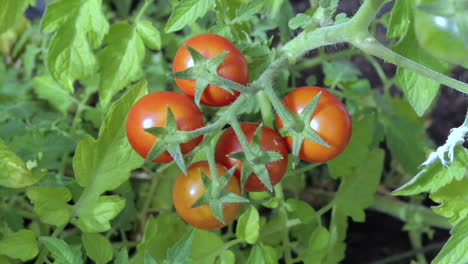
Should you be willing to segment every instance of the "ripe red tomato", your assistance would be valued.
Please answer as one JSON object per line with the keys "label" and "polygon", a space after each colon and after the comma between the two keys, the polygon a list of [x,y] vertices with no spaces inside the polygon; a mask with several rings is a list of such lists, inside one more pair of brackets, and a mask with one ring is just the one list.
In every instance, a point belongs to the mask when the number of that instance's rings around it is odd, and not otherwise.
{"label": "ripe red tomato", "polygon": [[[344,150],[348,143],[351,136],[351,119],[348,112],[343,104],[331,93],[325,89],[312,86],[307,86],[298,88],[287,95],[283,100],[283,104],[294,113],[300,114],[309,102],[320,92],[322,92],[321,97],[313,114],[310,121],[311,128],[326,142],[332,147],[330,148],[326,147],[308,139],[304,139],[298,156],[303,160],[310,162],[325,162],[332,159],[340,154]],[[277,115],[276,120],[278,129],[283,128],[283,122]],[[292,150],[293,142],[292,137],[286,137],[290,149]]]}
{"label": "ripe red tomato", "polygon": [[[154,127],[165,127],[167,119],[167,107],[170,107],[176,120],[178,130],[185,131],[190,131],[204,126],[203,116],[201,112],[192,100],[185,95],[174,92],[164,91],[147,94],[140,99],[132,106],[127,118],[126,129],[128,140],[135,151],[143,157],[147,156],[157,138],[143,129]],[[181,152],[184,154],[195,148],[202,140],[204,136],[200,136],[189,141],[181,144]],[[174,160],[167,151],[162,154],[152,161],[166,163]]]}
{"label": "ripe red tomato", "polygon": [[[200,169],[202,171],[211,179],[211,175],[208,162],[206,161],[201,161],[193,164],[189,167],[187,177],[182,173],[178,176],[173,186],[173,200],[177,213],[189,224],[198,228],[206,230],[215,230],[226,225],[215,218],[209,205],[205,204],[194,208],[190,208],[202,195],[206,191],[202,181]],[[227,203],[223,205],[223,211],[225,223],[228,224],[237,217],[240,210],[240,203]],[[241,191],[239,183],[235,177],[232,177],[225,188],[228,191],[240,195]],[[219,177],[223,176],[227,171],[226,168],[218,164],[216,164],[217,173]]]}
{"label": "ripe red tomato", "polygon": [[[278,133],[269,127],[263,126],[261,136],[260,144],[263,151],[273,151],[279,153],[283,158],[283,159],[267,163],[266,166],[273,186],[279,182],[286,172],[288,161],[288,150],[285,142]],[[237,152],[243,151],[243,149],[233,129],[234,128],[229,128],[222,134],[217,143],[215,151],[215,160],[228,168],[231,168],[237,164],[238,166],[235,171],[235,175],[239,180],[240,178],[242,167],[242,161],[234,158],[229,158],[227,155]],[[249,177],[246,183],[245,187],[245,191],[254,192],[264,191],[268,189],[258,178],[256,174],[252,173]],[[259,124],[246,122],[240,124],[242,130],[246,136],[249,144],[252,140],[255,132],[259,125]]]}
{"label": "ripe red tomato", "polygon": [[[236,46],[235,46],[228,40],[221,36],[214,34],[202,34],[191,38],[184,43],[178,50],[175,56],[173,66],[173,72],[177,72],[192,67],[194,63],[192,58],[185,45],[189,46],[196,50],[208,59],[212,58],[226,51],[230,52],[218,68],[218,74],[222,77],[238,83],[242,85],[247,85],[249,77],[248,65],[243,55]],[[216,107],[225,106],[230,104],[239,96],[239,92],[234,90],[234,95],[225,90],[217,86],[210,84],[204,91],[201,97],[201,104]],[[187,95],[194,97],[195,93],[196,84],[194,80],[175,79],[177,85]]]}

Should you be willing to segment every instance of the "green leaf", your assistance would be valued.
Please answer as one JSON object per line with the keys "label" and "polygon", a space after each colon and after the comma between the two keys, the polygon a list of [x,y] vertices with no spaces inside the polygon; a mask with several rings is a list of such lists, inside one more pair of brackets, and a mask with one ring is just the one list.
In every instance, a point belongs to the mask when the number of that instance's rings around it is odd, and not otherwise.
{"label": "green leaf", "polygon": [[338,59],[330,62],[324,63],[323,70],[327,79],[331,81],[330,84],[342,82],[348,82],[357,81],[359,76],[361,73],[359,69],[348,59]]}
{"label": "green leaf", "polygon": [[147,47],[154,50],[159,50],[161,47],[161,38],[159,30],[155,27],[153,25],[150,21],[140,21],[137,25],[137,31],[140,37],[143,41],[146,47]]}
{"label": "green leaf", "polygon": [[174,246],[169,249],[167,254],[167,258],[164,262],[164,263],[171,264],[187,264],[191,263],[190,257],[192,249],[195,232],[195,229],[192,228],[190,231],[180,238],[180,239]]}
{"label": "green leaf", "polygon": [[69,246],[64,240],[52,237],[40,237],[39,239],[47,248],[51,252],[52,256],[55,260],[55,263],[82,264],[81,253],[80,249],[75,249]]}
{"label": "green leaf", "polygon": [[95,233],[84,233],[82,236],[83,245],[89,258],[96,262],[98,264],[103,264],[107,263],[112,260],[113,256],[113,252],[114,250],[109,240],[105,237],[99,234]]}
{"label": "green leaf", "polygon": [[140,97],[147,93],[147,83],[143,81],[136,85],[119,100],[113,104],[105,119],[104,123],[101,127],[97,140],[87,135],[79,144],[76,150],[73,160],[73,165],[76,179],[79,185],[91,190],[85,190],[86,197],[81,197],[78,206],[85,202],[89,202],[97,199],[102,193],[108,190],[112,190],[116,188],[130,176],[130,171],[141,166],[143,159],[133,150],[126,137],[125,122],[121,119],[126,116],[133,105]]}
{"label": "green leaf", "polygon": [[112,25],[110,29],[109,33],[104,41],[107,45],[98,57],[99,63],[101,66],[101,78],[99,86],[99,94],[102,106],[105,108],[110,103],[113,96],[124,87],[131,83],[141,78],[143,74],[141,66],[145,55],[145,49],[144,42],[137,33],[134,27],[126,22],[120,22]]}
{"label": "green leaf", "polygon": [[121,250],[118,254],[115,261],[115,264],[129,264],[128,252],[126,248],[125,247],[121,249]]}
{"label": "green leaf", "polygon": [[468,150],[460,146],[455,149],[455,155],[454,162],[447,167],[445,167],[439,162],[434,163],[430,167],[422,169],[419,173],[408,182],[393,192],[396,195],[415,195],[424,192],[434,193],[443,187],[455,181],[459,181],[463,179],[467,171],[468,157]]}
{"label": "green leaf", "polygon": [[2,7],[0,10],[0,34],[6,31],[12,27],[20,17],[22,17],[24,12],[28,6],[33,1],[29,0],[4,0],[1,5]]}
{"label": "green leaf", "polygon": [[279,256],[279,255],[275,249],[269,246],[262,244],[255,244],[250,253],[249,257],[247,261],[247,264],[264,264],[277,263],[281,256]]}
{"label": "green leaf", "polygon": [[233,23],[240,23],[251,20],[253,16],[257,13],[261,11],[264,6],[265,3],[262,1],[249,1],[245,3],[236,11],[237,16],[230,22]]}
{"label": "green leaf", "polygon": [[79,218],[76,222],[77,226],[84,232],[103,232],[108,230],[111,228],[110,221],[116,217],[125,206],[125,201],[121,198],[114,196],[101,196],[95,201],[88,203],[81,207],[77,207],[76,206]]}
{"label": "green leaf", "polygon": [[92,48],[100,45],[109,28],[107,20],[102,12],[101,4],[101,0],[89,0],[85,1],[75,0],[62,0],[53,3],[47,7],[42,23],[42,28],[44,32],[49,32],[57,30],[49,46],[47,57],[47,65],[50,72],[60,85],[70,92],[74,90],[73,84],[75,80],[83,80],[88,78],[97,71],[98,67],[96,59],[93,53]]}
{"label": "green leaf", "polygon": [[226,250],[222,252],[219,257],[219,264],[235,264],[236,262],[236,255],[230,250]]}
{"label": "green leaf", "polygon": [[[398,67],[397,73],[395,78],[398,85],[403,91],[406,97],[409,101],[418,115],[422,116],[434,100],[439,90],[440,84],[416,73],[406,70],[401,67]],[[417,45],[413,44],[417,42],[414,30],[410,29],[404,39],[403,39],[394,47],[394,51],[427,67],[439,72],[444,72],[448,70],[448,64],[435,59],[425,51]]]}
{"label": "green leaf", "polygon": [[236,236],[243,239],[250,244],[254,244],[257,240],[259,236],[260,227],[259,218],[259,214],[254,206],[250,206],[248,210],[247,210],[239,217],[236,229]]}
{"label": "green leaf", "polygon": [[165,258],[166,258],[168,249],[172,247],[185,233],[185,224],[177,214],[160,214],[157,218],[151,217],[147,220],[143,234],[144,234],[142,242],[136,246],[137,251],[132,263],[143,263],[144,255],[146,251],[159,263],[162,263]]}
{"label": "green leaf", "polygon": [[157,261],[146,251],[145,250],[144,260],[144,264],[157,264]]}
{"label": "green leaf", "polygon": [[344,241],[346,237],[347,227],[348,229],[347,217],[344,210],[339,206],[335,206],[332,211],[332,217],[331,222],[329,227],[330,233],[327,250],[326,256],[322,264],[333,264],[340,263],[344,259],[345,255],[346,244]]}
{"label": "green leaf", "polygon": [[305,29],[306,28],[316,23],[311,16],[308,15],[303,13],[299,13],[293,18],[289,21],[288,25],[290,29],[295,30],[299,28]]}
{"label": "green leaf", "polygon": [[348,176],[343,178],[335,198],[334,203],[342,208],[343,212],[352,217],[354,221],[363,222],[365,219],[364,209],[368,207],[373,203],[374,195],[380,182],[380,178],[383,170],[384,151],[380,149],[374,149],[373,151],[369,152],[366,158],[366,162],[361,163],[361,165],[355,169],[353,175]]}
{"label": "green leaf", "polygon": [[405,171],[412,174],[416,174],[418,170],[418,166],[425,160],[425,150],[427,144],[424,127],[420,124],[416,124],[407,118],[399,115],[385,115],[380,119],[384,126],[387,143],[393,159],[400,162]]}
{"label": "green leaf", "polygon": [[329,171],[332,177],[336,179],[342,177],[350,177],[354,174],[354,169],[365,162],[365,158],[368,156],[369,150],[374,134],[376,123],[375,117],[370,115],[360,117],[353,117],[353,125],[351,138],[345,150],[338,156],[327,163]]}
{"label": "green leaf", "polygon": [[39,250],[37,246],[36,236],[34,232],[30,230],[21,230],[17,232],[12,234],[11,234],[0,240],[0,255],[5,255],[11,258],[19,259],[24,262],[33,258],[38,254]]}
{"label": "green leaf", "polygon": [[25,162],[19,157],[9,148],[4,143],[0,138],[0,185],[10,188],[21,188],[32,185],[40,180],[46,173],[33,173],[27,169]]}
{"label": "green leaf", "polygon": [[464,263],[468,263],[468,217],[465,218],[456,224],[450,233],[451,233],[451,237],[436,257],[432,262],[434,264],[441,264]]}
{"label": "green leaf", "polygon": [[67,204],[72,198],[71,193],[66,187],[54,188],[32,187],[27,189],[26,195],[34,204],[34,210],[39,216],[42,222],[52,225],[61,226],[67,224],[71,216],[71,205]]}
{"label": "green leaf", "polygon": [[312,264],[321,263],[325,257],[327,253],[326,249],[328,245],[330,237],[330,234],[326,228],[322,226],[317,226],[314,230],[310,236],[308,243],[307,249],[300,255],[300,259],[302,259],[305,264]]}
{"label": "green leaf", "polygon": [[403,39],[406,35],[412,25],[412,1],[402,0],[397,0],[394,5],[391,12],[390,20],[388,26],[387,35],[387,39],[397,39],[395,38]]}
{"label": "green leaf", "polygon": [[316,212],[315,211],[309,204],[301,200],[291,198],[287,200],[285,205],[287,209],[292,215],[297,217],[304,224],[306,224],[312,221],[314,217]]}
{"label": "green leaf", "polygon": [[175,5],[172,13],[167,23],[165,28],[165,32],[168,33],[180,30],[187,25],[190,25],[196,21],[200,17],[204,16],[208,10],[214,6],[216,0],[183,0]]}
{"label": "green leaf", "polygon": [[441,215],[451,219],[451,224],[454,225],[460,221],[468,216],[468,179],[465,178],[460,181],[455,181],[443,187],[436,192],[430,194],[430,198],[435,202],[442,204],[432,208],[435,212]]}
{"label": "green leaf", "polygon": [[55,108],[65,116],[70,107],[73,103],[73,99],[70,94],[65,91],[48,75],[43,75],[41,76],[37,76],[33,78],[34,91],[38,96],[40,98],[46,100]]}
{"label": "green leaf", "polygon": [[[194,264],[206,264],[210,263],[214,264],[216,259],[217,259],[217,255],[214,255],[213,252],[217,252],[222,249],[225,244],[219,235],[215,233],[208,231],[196,229],[195,233],[195,237],[193,243],[191,252],[193,261]],[[178,264],[177,262],[173,264]]]}

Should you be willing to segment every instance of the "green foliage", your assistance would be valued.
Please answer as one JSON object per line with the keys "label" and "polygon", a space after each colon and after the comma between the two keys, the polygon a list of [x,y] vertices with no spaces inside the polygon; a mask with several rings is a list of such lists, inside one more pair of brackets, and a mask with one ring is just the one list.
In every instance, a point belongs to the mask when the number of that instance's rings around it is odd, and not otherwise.
{"label": "green foliage", "polygon": [[[437,1],[396,1],[388,13],[373,18],[385,0],[365,0],[352,18],[346,16],[338,0],[295,1],[275,0],[197,0],[143,1],[134,7],[129,0],[50,0],[41,19],[28,20],[23,15],[27,7],[36,3],[29,0],[2,0],[0,13],[0,263],[99,263],[135,264],[178,263],[223,264],[246,263],[293,263],[332,264],[346,262],[345,256],[353,254],[352,247],[347,249],[349,221],[365,222],[368,207],[401,220],[411,237],[422,232],[432,235],[434,227],[450,230],[451,236],[432,263],[439,264],[468,262],[468,182],[467,178],[468,150],[458,141],[453,161],[445,167],[439,161],[421,168],[428,148],[435,148],[425,133],[442,83],[468,94],[468,86],[442,75],[452,70],[452,63],[464,63],[465,53],[458,51],[457,45],[440,47],[456,58],[444,58],[425,47],[419,33],[429,30],[433,45],[449,38],[416,21],[418,13],[446,17],[459,34],[458,43],[467,43],[467,10],[463,0]],[[250,202],[233,223],[219,231],[207,231],[189,227],[175,212],[172,199],[175,178],[192,162],[212,158],[212,142],[233,119],[261,123],[272,127],[283,95],[303,83],[324,86],[344,102],[352,117],[352,137],[344,152],[326,164],[308,164],[297,160],[289,163],[286,174],[279,185],[271,186],[265,164],[278,159],[277,153],[261,151],[259,132],[248,146],[260,155],[253,157],[248,152],[238,152],[231,157],[243,160],[241,185],[253,171],[272,192],[250,193],[240,197],[211,187],[198,203],[209,202],[222,221],[224,202]],[[131,148],[126,135],[126,116],[134,103],[150,91],[178,91],[173,77],[195,80],[198,87],[193,98],[197,103],[208,84],[241,91],[241,103],[219,108],[200,106],[207,125],[199,131],[176,133],[180,126],[174,119],[166,126],[174,129],[150,128],[145,131],[167,133],[166,142],[160,136],[152,155],[168,149],[177,161],[161,165],[142,158]],[[210,60],[190,49],[195,66],[177,74],[171,71],[174,55],[178,47],[191,36],[207,32],[220,34],[236,45],[247,60],[250,80],[246,87],[218,75],[219,64],[226,63],[226,52]],[[301,151],[299,141],[309,137],[323,145],[331,145],[325,136],[318,136],[309,125],[310,116],[317,108],[318,96],[298,118],[289,120],[290,125],[301,132],[284,131],[296,139],[289,161]],[[438,205],[429,208],[422,205],[418,196],[412,199],[389,198],[387,192],[406,181],[393,195],[417,195],[424,193]],[[183,155],[178,142],[192,138],[204,134],[204,142],[190,154]],[[372,55],[397,65],[396,76],[387,76],[387,70]],[[387,28],[385,41],[372,39],[378,22]],[[413,239],[414,253],[433,242],[417,245]],[[229,177],[222,177],[217,184],[224,185]],[[376,71],[378,80],[366,74]]]}

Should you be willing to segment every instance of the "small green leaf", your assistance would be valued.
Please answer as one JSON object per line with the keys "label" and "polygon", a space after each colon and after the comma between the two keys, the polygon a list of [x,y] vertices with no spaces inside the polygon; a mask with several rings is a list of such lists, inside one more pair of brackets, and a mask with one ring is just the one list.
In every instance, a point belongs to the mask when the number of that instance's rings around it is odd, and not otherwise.
{"label": "small green leaf", "polygon": [[190,258],[193,242],[195,235],[195,229],[191,228],[191,230],[183,236],[181,238],[175,245],[168,250],[167,257],[166,261],[163,263],[172,264],[187,264],[191,263]]}
{"label": "small green leaf", "polygon": [[37,246],[36,236],[34,232],[30,230],[21,230],[17,232],[12,234],[11,234],[0,240],[0,255],[5,255],[11,258],[19,259],[23,261],[29,260],[33,258],[38,254],[39,250]]}
{"label": "small green leaf", "polygon": [[219,264],[235,264],[236,262],[236,257],[234,253],[230,250],[224,250],[219,257]]}
{"label": "small green leaf", "polygon": [[[384,151],[380,149],[374,149],[373,151],[369,152],[365,160],[367,161],[356,168],[353,174],[343,178],[334,201],[336,205],[339,205],[346,214],[352,217],[354,221],[363,222],[365,219],[364,209],[372,205],[376,190],[380,182],[380,178],[383,170],[384,155]],[[359,188],[359,192],[355,191]]]}
{"label": "small green leaf", "polygon": [[53,188],[31,187],[27,189],[26,194],[30,200],[34,203],[34,210],[39,216],[42,222],[52,225],[61,226],[67,224],[71,216],[71,205],[67,204],[72,199],[71,192],[65,187]]}
{"label": "small green leaf", "polygon": [[157,264],[157,261],[146,251],[145,250],[144,259],[144,264]]}
{"label": "small green leaf", "polygon": [[293,18],[289,21],[288,25],[290,29],[295,30],[299,28],[305,29],[306,28],[316,23],[311,16],[308,15],[303,13],[299,13]]}
{"label": "small green leaf", "polygon": [[107,45],[99,55],[98,59],[101,66],[101,78],[99,86],[99,90],[100,102],[105,109],[108,106],[115,94],[130,83],[139,79],[143,76],[141,65],[145,55],[145,47],[143,41],[132,25],[125,22],[120,22],[112,25],[110,29],[109,33],[104,41]]}
{"label": "small green leaf", "polygon": [[124,246],[119,253],[118,253],[116,257],[115,264],[129,264],[129,258],[127,249]]}
{"label": "small green leaf", "polygon": [[32,185],[40,180],[46,173],[33,173],[27,169],[26,165],[23,160],[19,157],[9,148],[4,143],[0,138],[0,185],[10,188],[21,188]]}
{"label": "small green leaf", "polygon": [[281,256],[279,255],[275,249],[269,246],[262,244],[255,244],[250,253],[249,257],[247,261],[247,264],[261,264],[278,263],[279,260]]}
{"label": "small green leaf", "polygon": [[[212,252],[219,252],[223,248],[225,244],[220,236],[216,233],[199,229],[195,229],[195,236],[193,241],[191,253],[193,264],[197,264],[216,263],[218,256]],[[177,262],[172,264],[178,264]]]}
{"label": "small green leaf", "polygon": [[368,156],[369,150],[374,134],[376,123],[375,116],[365,116],[363,117],[353,117],[353,125],[351,138],[345,150],[338,156],[327,163],[331,176],[336,179],[342,177],[352,177],[355,168],[365,162],[365,158]]}
{"label": "small green leaf", "polygon": [[[398,67],[397,73],[395,77],[398,85],[403,91],[406,97],[409,101],[418,115],[419,116],[423,115],[432,103],[438,93],[440,84],[432,80],[415,73],[402,68],[403,67]],[[394,51],[427,67],[439,72],[444,72],[448,70],[448,64],[436,59],[430,55],[423,49],[417,45],[413,44],[417,42],[414,30],[410,29],[404,38],[394,47]]]}
{"label": "small green leaf", "polygon": [[190,25],[196,21],[200,17],[204,16],[208,10],[214,6],[216,0],[183,0],[175,5],[172,13],[167,23],[165,28],[165,32],[168,33],[180,30],[187,25]]}
{"label": "small green leaf", "polygon": [[448,218],[451,218],[451,224],[454,225],[460,221],[468,216],[468,179],[466,177],[460,181],[455,181],[443,187],[436,192],[430,194],[430,198],[435,202],[440,203],[440,205],[436,207],[432,207],[433,211],[437,213]]}
{"label": "small green leaf", "polygon": [[79,217],[76,223],[81,230],[85,232],[103,232],[109,230],[111,226],[109,221],[116,217],[125,206],[125,200],[115,196],[102,196],[97,199],[97,201],[91,202],[81,207],[78,207],[77,211]]}
{"label": "small green leaf", "polygon": [[323,69],[327,80],[331,81],[330,85],[334,83],[346,82],[350,82],[357,81],[359,76],[361,73],[359,69],[348,59],[338,59],[325,64],[324,62]]}
{"label": "small green leaf", "polygon": [[159,50],[161,47],[161,38],[159,30],[155,27],[153,25],[150,21],[140,21],[137,26],[137,30],[146,47],[147,47],[154,50]]}
{"label": "small green leaf", "polygon": [[316,213],[313,207],[312,207],[307,203],[301,200],[291,198],[287,200],[285,204],[287,209],[291,214],[296,216],[300,219],[303,224],[306,224],[312,221]]}
{"label": "small green leaf", "polygon": [[453,228],[451,232],[451,237],[436,257],[432,262],[434,264],[441,264],[464,263],[468,263],[468,217],[466,217],[457,223]]}
{"label": "small green leaf", "polygon": [[240,23],[251,20],[253,16],[257,13],[261,11],[265,4],[264,2],[260,1],[249,1],[245,3],[236,11],[237,16],[230,22],[233,23]]}
{"label": "small green leaf", "polygon": [[157,218],[150,216],[146,222],[143,234],[144,234],[142,242],[137,245],[137,251],[134,259],[134,263],[143,263],[145,252],[148,252],[158,263],[162,263],[167,256],[167,252],[186,232],[184,223],[178,215],[174,214],[164,214],[157,215]]}
{"label": "small green leaf", "polygon": [[467,171],[468,157],[468,150],[460,146],[460,147],[455,148],[455,157],[454,162],[447,167],[445,167],[439,162],[434,163],[430,167],[422,169],[419,173],[408,182],[393,192],[396,195],[415,195],[424,192],[434,193],[443,187],[453,182],[462,180],[465,176]]}
{"label": "small green leaf", "polygon": [[68,92],[64,90],[48,75],[43,75],[41,76],[37,76],[33,78],[34,91],[35,91],[39,98],[47,100],[52,106],[65,115],[70,107],[73,103],[73,99]]}
{"label": "small green leaf", "polygon": [[393,8],[392,9],[389,23],[387,33],[387,38],[390,39],[397,39],[395,38],[403,39],[406,35],[412,25],[412,1],[402,0],[397,0]]}
{"label": "small green leaf", "polygon": [[26,9],[31,2],[31,0],[6,0],[2,1],[2,7],[0,10],[0,21],[2,21],[0,24],[0,34],[6,31],[12,27],[23,14]]}
{"label": "small green leaf", "polygon": [[109,240],[105,237],[99,234],[95,233],[84,233],[82,236],[83,245],[89,258],[96,262],[98,264],[103,264],[107,263],[112,260],[113,256],[113,252],[114,250]]}
{"label": "small green leaf", "polygon": [[80,249],[75,249],[69,246],[64,240],[52,237],[40,237],[39,239],[47,248],[51,253],[53,258],[55,259],[56,263],[82,264],[82,257]]}
{"label": "small green leaf", "polygon": [[325,257],[327,253],[326,249],[330,238],[330,234],[326,228],[322,226],[317,226],[314,230],[310,236],[308,243],[307,249],[300,255],[300,259],[302,259],[305,264],[310,264],[321,263]]}
{"label": "small green leaf", "polygon": [[239,217],[236,230],[236,236],[243,239],[250,244],[254,244],[257,240],[259,236],[260,228],[259,218],[259,214],[255,207],[251,206]]}

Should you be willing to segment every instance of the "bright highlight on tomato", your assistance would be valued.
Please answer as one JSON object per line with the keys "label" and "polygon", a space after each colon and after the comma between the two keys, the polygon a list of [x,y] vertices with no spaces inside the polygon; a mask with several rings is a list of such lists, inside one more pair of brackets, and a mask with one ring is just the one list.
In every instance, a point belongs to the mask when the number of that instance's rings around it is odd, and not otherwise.
{"label": "bright highlight on tomato", "polygon": [[[283,158],[283,159],[267,163],[266,166],[273,186],[279,182],[286,172],[288,161],[288,150],[285,142],[281,136],[275,131],[269,127],[263,126],[262,129],[260,143],[262,151],[271,151],[279,153]],[[234,166],[238,165],[235,172],[235,176],[240,180],[242,165],[242,161],[240,160],[228,157],[229,154],[244,151],[233,128],[229,128],[222,134],[217,143],[215,151],[215,160],[230,169]],[[246,183],[245,188],[246,191],[253,192],[266,191],[267,188],[253,172],[249,177]],[[239,124],[249,143],[252,141],[255,132],[259,125],[260,124],[247,122]]]}
{"label": "bright highlight on tomato", "polygon": [[[322,88],[311,86],[307,86],[298,88],[287,95],[283,100],[283,104],[294,113],[300,114],[311,100],[320,92],[322,92],[321,97],[313,114],[310,121],[311,128],[326,142],[332,147],[330,148],[326,147],[308,139],[304,140],[300,148],[299,156],[302,160],[310,162],[325,162],[334,158],[340,154],[346,147],[351,136],[351,131],[352,123],[348,112],[340,100],[327,90]],[[276,122],[278,129],[283,129],[283,122],[277,114]],[[292,136],[286,138],[289,147],[292,151],[293,143]]]}
{"label": "bright highlight on tomato", "polygon": [[[127,117],[126,130],[128,139],[131,145],[140,156],[146,157],[157,139],[155,136],[143,130],[153,127],[165,127],[167,119],[167,107],[169,107],[173,113],[177,123],[177,129],[183,131],[190,131],[204,126],[203,115],[191,98],[179,93],[166,91],[156,92],[146,95],[137,101],[131,109]],[[182,154],[188,153],[196,147],[202,140],[204,136],[200,136],[180,145]],[[166,163],[174,160],[167,151],[152,161]]]}
{"label": "bright highlight on tomato", "polygon": [[[230,51],[218,68],[218,74],[222,77],[238,83],[245,86],[248,82],[249,76],[248,65],[246,59],[236,46],[224,37],[214,34],[202,34],[191,38],[184,43],[178,50],[175,56],[173,66],[173,72],[177,72],[192,67],[194,63],[192,58],[185,45],[189,46],[196,50],[208,59],[212,58],[226,51]],[[235,89],[233,94],[217,86],[210,84],[205,90],[201,98],[201,103],[208,106],[219,107],[229,105],[240,95]],[[177,85],[183,92],[193,98],[195,95],[196,82],[193,80],[175,79]]]}
{"label": "bright highlight on tomato", "polygon": [[[200,169],[211,179],[212,177],[210,171],[209,166],[207,161],[201,161],[193,164],[189,167],[187,176],[181,173],[176,180],[173,187],[173,200],[177,213],[189,224],[198,228],[206,230],[211,230],[218,229],[226,225],[216,219],[209,205],[205,204],[194,208],[190,208],[203,194],[206,191],[202,181]],[[227,225],[234,220],[239,213],[240,207],[240,203],[226,203],[223,208],[224,219]],[[228,183],[225,189],[230,192],[240,195],[241,191],[238,180],[233,176]],[[228,170],[221,165],[217,164],[216,167],[217,173],[219,177],[223,176]]]}

